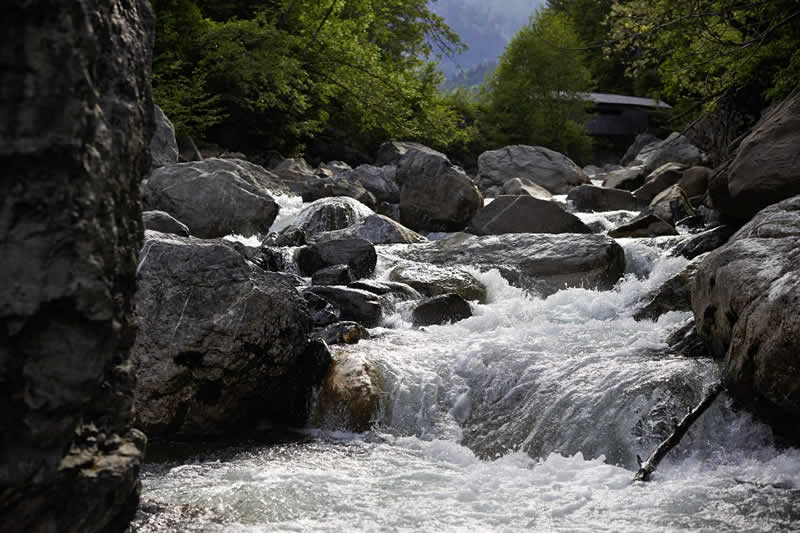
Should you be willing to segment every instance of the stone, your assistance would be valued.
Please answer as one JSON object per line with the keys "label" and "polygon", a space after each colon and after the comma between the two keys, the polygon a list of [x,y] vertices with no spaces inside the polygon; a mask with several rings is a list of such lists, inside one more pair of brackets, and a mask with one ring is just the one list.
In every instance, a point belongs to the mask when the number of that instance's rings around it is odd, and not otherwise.
{"label": "stone", "polygon": [[685,192],[690,199],[698,196],[703,196],[707,191],[709,179],[712,173],[712,169],[701,166],[695,166],[685,170],[678,183],[678,184]]}
{"label": "stone", "polygon": [[170,165],[178,163],[179,157],[178,145],[176,140],[174,126],[158,105],[154,105],[155,130],[151,142],[152,168],[157,168],[163,166]]}
{"label": "stone", "polygon": [[410,151],[427,151],[436,153],[443,157],[447,157],[421,144],[413,142],[403,142],[394,141],[383,143],[378,150],[374,166],[381,167],[388,165],[397,165],[402,157]]}
{"label": "stone", "polygon": [[233,159],[247,161],[249,156],[241,152],[233,152],[227,151],[222,153],[218,157],[221,159]]}
{"label": "stone", "polygon": [[634,211],[640,209],[641,205],[638,199],[628,191],[591,185],[581,185],[572,189],[567,195],[567,199],[576,211],[583,211],[587,212],[596,211],[600,212],[607,211],[627,210]]}
{"label": "stone", "polygon": [[710,357],[711,355],[705,342],[699,335],[696,330],[694,318],[690,318],[680,325],[668,335],[665,341],[672,351],[686,357],[694,358],[703,357]]}
{"label": "stone", "polygon": [[351,181],[358,183],[368,191],[374,195],[375,199],[379,202],[398,203],[400,199],[400,189],[396,180],[397,168],[393,165],[389,165],[378,167],[371,165],[361,165],[354,169],[342,172],[341,175]]}
{"label": "stone", "polygon": [[295,252],[294,259],[300,273],[307,276],[323,268],[336,265],[348,265],[354,280],[370,276],[374,272],[377,261],[377,255],[374,247],[370,242],[363,239],[343,239],[341,240],[319,242],[300,248]]}
{"label": "stone", "polygon": [[264,246],[281,247],[294,247],[301,246],[306,244],[306,235],[304,230],[294,225],[290,225],[277,232],[270,232],[262,243]]}
{"label": "stone", "polygon": [[696,213],[692,207],[690,202],[684,191],[677,185],[673,185],[660,193],[651,201],[650,208],[653,214],[671,224],[676,225],[678,221],[690,217],[696,216]]}
{"label": "stone", "polygon": [[493,197],[501,195],[525,195],[544,200],[549,200],[552,198],[552,194],[546,189],[527,179],[515,178],[505,182],[502,187],[500,194],[494,194]]}
{"label": "stone", "polygon": [[196,145],[192,137],[188,135],[183,135],[177,139],[179,154],[179,162],[185,162],[200,161],[204,159],[200,151]]}
{"label": "stone", "polygon": [[275,278],[269,278],[222,241],[208,241],[147,232],[139,267],[139,286],[136,303],[141,325],[133,350],[137,378],[136,391],[137,424],[152,436],[176,438],[206,437],[250,430],[255,422],[301,423],[306,417],[306,399],[313,385],[307,366],[319,364],[306,356],[307,338],[311,331],[312,321],[305,301],[294,287]]}
{"label": "stone", "polygon": [[303,292],[310,292],[326,300],[339,310],[339,319],[349,321],[356,321],[367,327],[374,327],[379,324],[383,316],[383,311],[377,296],[370,292],[356,289],[334,286],[312,286]]}
{"label": "stone", "polygon": [[315,242],[356,238],[366,240],[376,245],[381,244],[409,244],[427,242],[428,239],[397,222],[383,215],[373,214],[346,228],[317,234],[314,238]]}
{"label": "stone", "polygon": [[614,240],[602,235],[583,234],[508,234],[493,236],[476,236],[460,233],[433,242],[415,245],[393,252],[400,258],[439,266],[476,268],[482,271],[496,269],[510,284],[547,296],[567,287],[583,287],[604,290],[612,288],[623,274],[625,267],[624,251]]}
{"label": "stone", "polygon": [[348,321],[333,323],[316,335],[321,339],[325,341],[327,345],[346,344],[356,344],[361,340],[370,338],[369,332],[362,326],[356,322]]}
{"label": "stone", "polygon": [[388,274],[389,280],[405,284],[428,297],[454,293],[467,300],[486,303],[487,295],[487,288],[472,275],[465,271],[454,267],[429,265],[418,263],[409,263],[394,267]]}
{"label": "stone", "polygon": [[270,193],[276,177],[261,167],[242,160],[227,160],[210,158],[200,161],[171,165],[154,170],[144,188],[144,203],[148,209],[166,211],[187,225],[192,235],[203,238],[222,237],[231,234],[252,235],[260,233],[267,234],[280,208]]}
{"label": "stone", "polygon": [[682,256],[688,259],[693,259],[700,255],[714,250],[724,245],[735,232],[735,228],[728,225],[723,225],[711,229],[696,235],[675,247],[669,254],[676,256]]}
{"label": "stone", "polygon": [[323,268],[313,273],[312,278],[312,285],[348,285],[353,279],[350,269],[347,265],[341,264]]}
{"label": "stone", "polygon": [[647,176],[644,184],[633,192],[634,196],[645,205],[649,204],[658,194],[679,182],[683,175],[686,169],[684,166],[673,163],[668,163],[658,168]]}
{"label": "stone", "polygon": [[399,300],[405,301],[408,300],[421,299],[422,295],[415,289],[409,285],[401,282],[390,281],[384,280],[380,281],[374,280],[360,280],[350,283],[348,287],[367,291],[380,296],[390,295]]}
{"label": "stone", "polygon": [[471,308],[468,302],[463,298],[456,294],[450,293],[427,299],[420,303],[412,312],[412,323],[416,327],[454,323],[472,316]]}
{"label": "stone", "polygon": [[416,231],[457,231],[465,228],[474,214],[483,204],[483,198],[469,177],[458,167],[452,165],[445,155],[425,147],[421,149],[409,149],[398,162],[397,181],[401,185],[400,198],[400,223]]}
{"label": "stone", "polygon": [[661,142],[661,140],[654,135],[647,133],[643,133],[637,135],[633,143],[626,151],[620,161],[620,165],[626,166],[633,162],[644,147]]}
{"label": "stone", "polygon": [[730,198],[728,205],[719,206],[723,213],[732,217],[747,220],[768,205],[800,194],[800,160],[798,160],[798,146],[800,146],[800,89],[795,89],[790,96],[765,114],[749,134],[742,140],[727,171],[727,187]]}
{"label": "stone", "polygon": [[229,245],[239,252],[239,253],[262,269],[268,272],[284,272],[287,268],[287,259],[281,250],[266,246],[255,249],[255,254],[250,247],[246,247],[242,243],[236,242],[231,243],[225,242]]}
{"label": "stone", "polygon": [[303,295],[309,309],[314,326],[318,328],[327,326],[339,321],[340,315],[340,310],[326,299],[311,292],[305,291]]}
{"label": "stone", "polygon": [[492,185],[502,186],[506,181],[516,178],[526,179],[543,187],[553,194],[566,194],[574,186],[589,183],[588,176],[571,160],[562,154],[539,146],[512,145],[498,150],[488,151],[481,154],[478,159],[478,178],[482,187],[488,187]]}
{"label": "stone", "polygon": [[348,352],[338,355],[322,384],[310,422],[312,426],[327,429],[361,432],[368,431],[380,411],[381,387],[381,379],[376,367],[358,353]]}
{"label": "stone", "polygon": [[336,160],[325,163],[320,164],[320,168],[328,171],[332,173],[332,175],[342,174],[343,173],[352,170],[352,167],[345,162]]}
{"label": "stone", "polygon": [[688,167],[702,164],[707,159],[706,155],[695,146],[683,135],[677,132],[673,132],[668,138],[662,141],[656,141],[645,146],[636,156],[636,160],[649,169],[654,170],[667,163],[676,163]]}
{"label": "stone", "polygon": [[481,208],[473,217],[468,228],[469,232],[478,235],[493,235],[511,233],[591,233],[591,229],[573,214],[567,212],[558,205],[550,201],[542,200],[528,196],[500,196],[485,207]]}
{"label": "stone", "polygon": [[673,226],[651,212],[646,212],[627,223],[626,223],[608,232],[608,236],[614,238],[642,238],[673,235],[679,235]]}
{"label": "stone", "polygon": [[142,214],[144,229],[152,230],[164,233],[170,233],[181,236],[188,237],[190,234],[188,227],[167,213],[162,211],[144,211]]}
{"label": "stone", "polygon": [[375,197],[365,188],[359,183],[340,175],[329,178],[318,178],[310,179],[301,186],[298,191],[302,197],[304,202],[312,202],[321,198],[338,197],[347,197],[352,198],[372,209],[377,205]]}
{"label": "stone", "polygon": [[146,437],[133,428],[133,378],[130,368],[130,349],[136,329],[134,302],[137,257],[143,235],[138,185],[151,168],[150,144],[155,125],[150,87],[150,70],[155,21],[149,3],[141,0],[67,0],[49,3],[15,1],[3,3],[0,55],[0,160],[3,167],[0,192],[0,350],[0,532],[93,532],[124,531],[137,509]]}
{"label": "stone", "polygon": [[317,235],[322,233],[346,228],[361,221],[374,213],[370,208],[354,199],[345,197],[323,198],[303,207],[296,217],[296,224],[305,232],[308,239],[312,239]]}
{"label": "stone", "polygon": [[764,415],[780,431],[786,431],[800,438],[796,422],[800,413],[800,353],[797,349],[800,338],[800,249],[797,245],[800,239],[800,195],[763,209],[733,236],[728,243],[709,254],[700,266],[693,289],[692,301],[697,330],[701,337],[707,341],[714,356],[724,358],[724,379],[729,393],[741,403]]}
{"label": "stone", "polygon": [[628,191],[634,191],[643,185],[646,177],[648,173],[648,169],[641,165],[636,166],[632,166],[610,172],[606,174],[603,183],[603,187],[608,188],[620,189]]}
{"label": "stone", "polygon": [[662,315],[670,311],[691,311],[691,289],[699,267],[704,257],[702,254],[689,263],[683,270],[666,281],[651,296],[649,302],[634,314],[635,320],[656,320]]}

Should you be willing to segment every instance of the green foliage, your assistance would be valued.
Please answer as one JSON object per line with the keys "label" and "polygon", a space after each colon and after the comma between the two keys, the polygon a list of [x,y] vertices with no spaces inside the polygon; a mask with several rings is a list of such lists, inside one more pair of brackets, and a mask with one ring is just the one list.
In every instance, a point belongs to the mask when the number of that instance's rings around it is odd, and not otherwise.
{"label": "green foliage", "polygon": [[580,159],[588,155],[592,143],[582,127],[586,105],[580,94],[590,89],[591,81],[589,71],[584,65],[584,57],[579,49],[582,45],[568,16],[549,9],[537,12],[529,24],[514,37],[501,57],[498,66],[489,79],[481,95],[483,112],[479,127],[493,145],[524,144],[542,145]]}

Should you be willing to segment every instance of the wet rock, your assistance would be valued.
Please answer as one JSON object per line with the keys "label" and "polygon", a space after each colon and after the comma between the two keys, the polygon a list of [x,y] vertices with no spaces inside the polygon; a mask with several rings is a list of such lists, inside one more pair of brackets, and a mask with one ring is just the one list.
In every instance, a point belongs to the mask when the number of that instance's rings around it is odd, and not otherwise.
{"label": "wet rock", "polygon": [[696,330],[694,318],[690,318],[668,335],[665,341],[668,346],[675,352],[686,357],[694,358],[705,357],[710,357],[711,355],[705,342],[699,335]]}
{"label": "wet rock", "polygon": [[311,239],[318,234],[346,228],[375,213],[370,208],[351,198],[339,197],[337,198],[324,198],[316,201],[304,207],[297,215],[297,225],[305,231],[307,238]]}
{"label": "wet rock", "polygon": [[646,205],[651,203],[654,198],[663,191],[678,183],[685,171],[686,167],[673,163],[668,163],[658,168],[647,176],[644,184],[633,192],[634,196],[641,202]]}
{"label": "wet rock", "polygon": [[263,270],[270,272],[284,272],[287,268],[287,262],[285,257],[281,250],[265,246],[258,249],[254,253],[239,242],[228,243],[247,259],[252,261]]}
{"label": "wet rock", "polygon": [[800,340],[800,250],[797,245],[800,235],[800,195],[764,209],[734,235],[727,244],[709,254],[698,271],[692,296],[694,314],[699,334],[709,343],[712,353],[718,357],[725,357],[725,379],[729,392],[742,403],[755,408],[768,416],[778,427],[797,433],[796,421],[800,411],[800,357],[797,347]]}
{"label": "wet rock", "polygon": [[700,255],[714,250],[724,245],[735,232],[735,228],[728,225],[722,225],[694,236],[690,239],[678,245],[671,251],[671,255],[681,256],[692,259]]}
{"label": "wet rock", "polygon": [[637,198],[629,192],[624,190],[588,185],[581,185],[571,190],[567,196],[567,200],[572,203],[575,210],[580,211],[605,211],[628,210],[634,211],[639,209],[641,205]]}
{"label": "wet rock", "polygon": [[270,232],[263,242],[263,245],[277,247],[294,247],[301,246],[306,244],[306,235],[303,229],[293,225],[288,225],[279,232]]}
{"label": "wet rock", "polygon": [[651,212],[646,212],[641,215],[609,232],[608,236],[614,238],[641,238],[662,236],[669,235],[677,235],[678,233],[673,226]]}
{"label": "wet rock", "polygon": [[469,177],[458,167],[452,165],[445,155],[423,146],[424,149],[409,149],[398,162],[397,181],[401,185],[400,200],[400,220],[402,224],[416,231],[457,231],[464,228],[475,213],[483,204],[483,198]]}
{"label": "wet rock", "polygon": [[324,341],[329,345],[346,344],[356,344],[361,340],[370,338],[369,332],[362,326],[356,322],[348,321],[334,323],[328,326],[316,336]]}
{"label": "wet rock", "polygon": [[298,249],[295,254],[294,259],[301,274],[308,276],[321,269],[336,265],[347,265],[354,279],[358,279],[369,276],[374,272],[377,261],[377,256],[374,246],[364,239],[344,239],[340,240],[319,242]]}
{"label": "wet rock", "polygon": [[668,163],[675,163],[686,166],[694,166],[702,164],[707,157],[683,135],[674,131],[667,139],[646,145],[636,156],[636,160],[648,168],[654,170]]}
{"label": "wet rock", "polygon": [[169,233],[185,237],[190,235],[188,227],[167,213],[162,211],[144,211],[142,214],[144,228],[164,233]]}
{"label": "wet rock", "polygon": [[526,179],[543,187],[553,194],[565,194],[574,186],[589,183],[588,177],[574,162],[562,154],[543,147],[535,146],[513,145],[498,150],[488,151],[481,154],[478,160],[479,171],[478,178],[482,187],[486,188],[493,185],[503,186],[506,181],[516,178]]}
{"label": "wet rock", "polygon": [[493,197],[501,195],[524,195],[529,196],[543,200],[549,200],[552,198],[552,194],[546,189],[527,179],[514,178],[505,182],[502,187],[500,194],[494,194]]}
{"label": "wet rock", "polygon": [[470,221],[469,232],[478,235],[493,235],[511,233],[591,233],[590,229],[582,221],[553,202],[526,196],[500,196],[485,207],[481,208]]}
{"label": "wet rock", "polygon": [[269,192],[274,183],[274,176],[264,169],[254,164],[239,160],[207,159],[202,161],[165,166],[154,170],[144,188],[144,203],[149,209],[166,211],[187,225],[192,235],[204,238],[222,237],[231,234],[252,235],[258,233],[267,233],[280,208]]}
{"label": "wet rock", "polygon": [[362,165],[354,169],[342,173],[342,175],[351,181],[358,183],[375,196],[375,199],[379,202],[398,203],[400,200],[400,190],[396,178],[397,168],[392,165],[388,165],[380,167],[369,165]]}
{"label": "wet rock", "polygon": [[674,185],[658,194],[652,201],[650,205],[653,214],[666,221],[671,224],[677,224],[678,221],[689,217],[693,217],[697,214],[692,207],[686,194],[678,185]]}
{"label": "wet rock", "polygon": [[695,260],[691,261],[682,271],[669,279],[658,288],[647,303],[633,316],[637,320],[657,320],[659,316],[670,311],[691,311],[691,292],[696,274],[704,256],[698,256]]}
{"label": "wet rock", "polygon": [[353,277],[351,273],[350,268],[346,265],[339,264],[321,269],[313,273],[312,278],[312,285],[346,285],[353,281]]}
{"label": "wet rock", "polygon": [[364,290],[380,296],[390,295],[399,300],[408,300],[421,299],[422,295],[415,289],[409,285],[401,282],[390,281],[362,280],[352,282],[348,286],[351,288]]}
{"label": "wet rock", "polygon": [[339,175],[331,178],[320,178],[310,179],[302,185],[298,191],[305,202],[312,202],[321,198],[338,197],[348,197],[356,200],[370,208],[376,207],[376,200],[374,196],[359,183]]}
{"label": "wet rock", "polygon": [[412,317],[412,323],[416,327],[454,323],[472,316],[471,308],[468,302],[463,298],[456,294],[451,293],[434,297],[423,301],[413,310]]}
{"label": "wet rock", "polygon": [[708,186],[708,182],[712,172],[710,168],[699,166],[695,166],[685,170],[682,176],[678,182],[678,184],[685,192],[689,198],[705,195]]}
{"label": "wet rock", "polygon": [[648,173],[648,169],[641,165],[624,168],[607,173],[603,182],[603,187],[608,188],[620,189],[628,191],[633,191],[642,186]]}
{"label": "wet rock", "polygon": [[340,310],[326,299],[311,292],[305,291],[303,295],[311,315],[312,321],[315,327],[325,327],[338,321],[340,317]]}
{"label": "wet rock", "polygon": [[298,422],[305,418],[305,397],[313,383],[295,377],[304,373],[303,358],[312,324],[305,301],[292,286],[267,277],[224,243],[147,232],[139,268],[139,286],[136,303],[141,325],[133,351],[137,374],[136,397],[137,424],[152,436],[177,437],[205,437],[249,429],[255,421]]}
{"label": "wet rock", "polygon": [[601,235],[583,234],[508,234],[493,236],[476,236],[460,233],[434,242],[419,244],[396,252],[399,257],[436,265],[469,266],[485,271],[497,269],[503,277],[513,285],[535,291],[543,295],[551,294],[565,287],[578,287],[611,289],[624,271],[624,251],[614,240]]}
{"label": "wet rock", "polygon": [[636,136],[633,144],[627,149],[620,162],[621,166],[626,166],[635,160],[638,155],[645,146],[656,144],[662,141],[654,135],[648,133],[644,133]]}
{"label": "wet rock", "polygon": [[143,237],[138,183],[150,170],[150,147],[154,126],[149,80],[155,20],[148,1],[65,0],[60,2],[7,2],[3,4],[0,88],[0,159],[3,168],[0,189],[0,353],[0,532],[69,532],[94,533],[124,530],[138,507],[141,468],[146,438],[132,427],[133,382],[129,353],[135,331],[134,299],[137,255]]}
{"label": "wet rock", "polygon": [[390,271],[388,276],[391,281],[403,283],[429,297],[452,293],[457,294],[467,300],[485,303],[487,296],[486,287],[473,276],[467,272],[458,268],[411,263],[397,266]]}
{"label": "wet rock", "polygon": [[152,158],[152,168],[157,168],[163,166],[170,165],[178,163],[179,156],[178,145],[176,140],[174,126],[158,105],[154,105],[155,128],[150,147]]}
{"label": "wet rock", "polygon": [[379,324],[383,315],[382,308],[377,296],[371,292],[336,286],[314,286],[305,290],[304,294],[310,292],[326,300],[339,309],[339,319],[358,322],[367,327],[373,327]]}
{"label": "wet rock", "polygon": [[427,238],[407,228],[401,224],[383,215],[373,214],[364,219],[344,229],[317,234],[313,239],[317,242],[355,238],[366,240],[374,244],[410,244],[422,242],[427,242]]}
{"label": "wet rock", "polygon": [[373,422],[379,413],[381,394],[381,380],[377,369],[359,353],[341,353],[335,360],[323,382],[315,408],[310,420],[312,426],[330,429],[360,432],[369,430]]}

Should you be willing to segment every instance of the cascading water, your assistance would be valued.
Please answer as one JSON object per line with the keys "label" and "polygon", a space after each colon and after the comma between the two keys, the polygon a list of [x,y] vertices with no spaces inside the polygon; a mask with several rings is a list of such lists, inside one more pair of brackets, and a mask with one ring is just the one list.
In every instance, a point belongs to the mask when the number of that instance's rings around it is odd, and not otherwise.
{"label": "cascading water", "polygon": [[[244,444],[194,453],[190,463],[155,462],[146,467],[143,478],[143,506],[134,531],[483,531],[794,531],[800,528],[800,450],[776,448],[770,430],[734,408],[723,394],[660,467],[652,484],[632,484],[636,454],[646,456],[719,376],[718,363],[708,359],[690,359],[669,353],[663,340],[671,327],[689,317],[689,313],[668,312],[655,322],[632,319],[637,303],[687,263],[684,259],[667,256],[670,239],[620,241],[625,249],[628,273],[614,290],[599,292],[572,287],[541,300],[507,284],[496,271],[473,273],[488,287],[488,303],[474,306],[474,316],[457,324],[411,329],[410,306],[399,305],[369,340],[341,349],[361,353],[381,371],[384,395],[381,414],[373,431],[359,435],[307,429],[303,438],[282,444]],[[400,245],[379,247],[379,278],[393,260]],[[147,512],[156,501],[162,512]]]}

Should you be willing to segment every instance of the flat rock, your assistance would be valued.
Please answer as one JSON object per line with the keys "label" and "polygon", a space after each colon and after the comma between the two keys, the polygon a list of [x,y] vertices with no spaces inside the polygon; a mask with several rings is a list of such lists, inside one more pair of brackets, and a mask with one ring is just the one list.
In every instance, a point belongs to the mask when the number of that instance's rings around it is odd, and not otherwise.
{"label": "flat rock", "polygon": [[478,211],[470,222],[468,232],[478,235],[493,235],[511,233],[591,233],[591,229],[573,214],[569,213],[553,202],[527,196],[500,196]]}
{"label": "flat rock", "polygon": [[473,276],[467,272],[458,268],[415,263],[398,265],[390,271],[388,276],[390,280],[408,285],[423,294],[429,297],[452,293],[457,294],[465,299],[482,303],[486,302],[487,294],[486,287]]}

